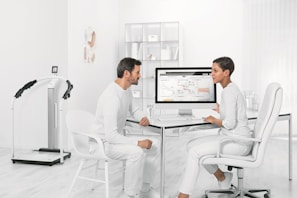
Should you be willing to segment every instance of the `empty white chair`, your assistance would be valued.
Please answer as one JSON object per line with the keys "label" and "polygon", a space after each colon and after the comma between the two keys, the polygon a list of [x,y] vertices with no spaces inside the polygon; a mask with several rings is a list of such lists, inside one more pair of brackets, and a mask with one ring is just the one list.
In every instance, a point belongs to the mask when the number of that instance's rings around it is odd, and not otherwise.
{"label": "empty white chair", "polygon": [[[75,183],[77,179],[82,179],[91,181],[96,182],[105,183],[105,197],[109,198],[109,187],[108,164],[109,158],[105,155],[103,142],[100,138],[92,133],[95,129],[95,116],[87,111],[77,110],[72,110],[67,113],[66,119],[67,127],[73,143],[74,149],[81,159],[81,161],[75,175],[70,188],[68,192],[68,198],[70,194]],[[92,177],[80,176],[81,171],[85,164],[89,160],[97,160],[97,165],[96,170],[97,172],[98,164],[100,161],[104,162],[104,178],[100,179],[96,179],[96,174]],[[90,144],[90,140],[92,143],[92,149]],[[97,148],[95,153],[93,148]]]}
{"label": "empty white chair", "polygon": [[243,185],[243,172],[244,168],[254,168],[259,167],[262,163],[265,156],[265,152],[267,145],[268,140],[273,129],[281,108],[283,91],[279,83],[271,83],[267,88],[265,94],[255,125],[253,138],[243,138],[229,137],[221,140],[222,145],[228,141],[241,141],[241,140],[254,142],[252,150],[250,154],[246,156],[227,155],[220,152],[221,149],[219,149],[216,156],[205,156],[201,162],[203,164],[219,164],[227,166],[230,171],[234,168],[238,169],[237,170],[238,187],[233,186],[233,188],[225,190],[206,190],[203,197],[207,198],[209,193],[222,193],[233,194],[232,197],[242,197],[246,196],[251,197],[259,197],[252,193],[265,192],[264,197],[270,197],[270,190],[266,189],[245,189]]}

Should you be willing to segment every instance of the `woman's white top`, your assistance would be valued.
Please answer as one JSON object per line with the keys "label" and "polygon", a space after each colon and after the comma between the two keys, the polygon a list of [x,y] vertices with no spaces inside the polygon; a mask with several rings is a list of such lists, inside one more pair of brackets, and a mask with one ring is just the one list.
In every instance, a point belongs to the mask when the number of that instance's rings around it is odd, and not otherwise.
{"label": "woman's white top", "polygon": [[221,95],[220,114],[220,118],[222,121],[223,128],[222,126],[221,129],[222,134],[226,135],[237,136],[237,135],[242,136],[250,137],[251,136],[250,132],[251,132],[250,128],[248,126],[248,119],[246,113],[246,102],[243,95],[242,94],[239,89],[235,84],[231,82],[224,88]]}
{"label": "woman's white top", "polygon": [[112,82],[104,91],[99,98],[97,103],[96,116],[98,126],[98,130],[104,132],[104,136],[103,139],[112,144],[130,144],[137,145],[136,141],[123,135],[123,130],[125,126],[127,117],[132,116],[137,120],[139,120],[145,116],[141,110],[138,107],[134,106],[132,102],[133,98],[132,93],[130,89],[125,90],[116,83]]}

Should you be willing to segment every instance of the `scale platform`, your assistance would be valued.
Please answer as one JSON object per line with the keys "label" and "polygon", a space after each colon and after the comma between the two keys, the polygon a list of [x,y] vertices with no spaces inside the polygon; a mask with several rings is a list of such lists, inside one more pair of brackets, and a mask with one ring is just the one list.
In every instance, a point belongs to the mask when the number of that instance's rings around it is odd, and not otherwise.
{"label": "scale platform", "polygon": [[[32,164],[41,165],[46,165],[51,166],[55,164],[60,163],[60,150],[58,149],[54,149],[42,148],[38,150],[29,151],[25,151],[16,153],[12,159],[11,159],[13,163],[19,162],[18,163]],[[71,157],[71,153],[69,152],[65,152],[64,150],[63,155],[64,160]]]}

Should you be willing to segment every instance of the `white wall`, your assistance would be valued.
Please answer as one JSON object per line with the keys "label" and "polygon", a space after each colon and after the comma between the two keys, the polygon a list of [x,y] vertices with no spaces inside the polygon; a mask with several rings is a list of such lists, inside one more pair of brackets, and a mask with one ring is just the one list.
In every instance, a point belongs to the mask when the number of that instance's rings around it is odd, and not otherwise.
{"label": "white wall", "polygon": [[[118,62],[123,56],[123,36],[125,23],[140,22],[180,21],[182,29],[183,48],[184,54],[182,64],[193,66],[210,66],[213,59],[219,56],[231,56],[237,64],[237,72],[233,79],[240,85],[241,55],[241,2],[236,0],[230,0],[222,2],[218,0],[202,1],[190,0],[186,2],[179,0],[153,0],[149,1],[127,0],[77,0],[65,1],[55,0],[51,1],[41,0],[30,0],[23,2],[13,0],[0,2],[1,23],[4,31],[2,31],[0,51],[3,56],[0,63],[5,73],[1,79],[1,84],[6,85],[1,95],[1,131],[0,146],[10,147],[11,139],[11,121],[10,100],[17,90],[27,82],[33,79],[48,75],[52,65],[59,65],[60,75],[66,77],[73,83],[74,87],[68,103],[69,108],[80,108],[95,112],[97,98],[107,84],[115,78],[115,69]],[[43,131],[37,138],[32,138],[31,134],[24,133],[20,138],[23,142],[27,142],[32,147],[44,143],[47,130],[47,118],[38,116],[40,114],[46,114],[46,108],[39,108],[40,112],[30,116],[25,114],[32,121],[36,119],[42,120],[35,123],[32,131]],[[86,64],[83,59],[84,31],[89,25],[95,30],[97,35],[96,46],[96,55],[95,62],[91,64]]]}
{"label": "white wall", "polygon": [[[115,78],[115,70],[118,59],[118,0],[73,0],[69,1],[53,0],[29,0],[25,1],[11,0],[0,2],[0,18],[1,28],[0,47],[1,57],[0,62],[2,74],[0,81],[2,86],[0,102],[0,124],[0,147],[11,147],[12,137],[12,128],[10,104],[15,93],[26,83],[35,79],[50,75],[52,65],[59,65],[59,75],[69,79],[75,86],[68,102],[68,108],[80,108],[95,112],[96,101],[100,93],[109,82]],[[19,111],[16,115],[17,120],[16,143],[16,148],[38,148],[47,146],[47,90],[45,84],[44,89],[38,88],[34,93],[28,90],[23,93],[24,102],[15,105]],[[83,57],[84,31],[87,26],[93,26],[97,34],[96,49],[96,58],[94,64],[84,64]],[[62,123],[63,131],[65,131],[65,123]],[[64,115],[67,110],[67,103],[66,103]]]}
{"label": "white wall", "polygon": [[[235,0],[211,0],[205,1],[189,0],[185,1],[181,0],[152,0],[148,1],[130,0],[126,0],[124,1],[120,1],[120,26],[121,40],[123,40],[124,27],[125,23],[150,22],[175,21],[179,21],[181,27],[182,53],[183,55],[181,64],[187,66],[197,66],[206,67],[211,66],[213,60],[218,57],[223,56],[230,56],[234,61],[236,65],[236,71],[233,78],[240,86],[241,80],[242,38],[242,5],[241,1]],[[123,44],[121,48],[123,52]]]}
{"label": "white wall", "polygon": [[[124,0],[72,0],[68,1],[54,0],[29,0],[25,1],[12,0],[0,2],[0,20],[1,26],[0,49],[1,57],[0,62],[2,74],[0,81],[2,86],[0,102],[0,119],[1,123],[0,134],[0,147],[11,147],[11,116],[10,103],[14,93],[27,82],[50,74],[51,65],[59,65],[59,75],[69,78],[74,85],[68,108],[80,108],[95,112],[97,98],[107,84],[115,78],[115,69],[118,62],[123,56],[123,36],[125,23],[144,22],[179,21],[181,25],[183,50],[182,65],[197,66],[210,66],[213,59],[219,56],[230,56],[235,60],[236,68],[233,79],[238,85],[244,88],[249,87],[249,79],[245,77],[249,67],[243,60],[247,61],[247,56],[242,57],[246,52],[245,47],[242,43],[245,37],[243,23],[248,17],[247,12],[243,12],[243,1],[233,0],[210,0],[206,1],[190,0],[185,1],[179,0]],[[17,115],[28,117],[33,124],[33,131],[40,131],[40,134],[33,136],[27,132],[19,138],[25,146],[38,146],[46,141],[44,137],[47,129],[46,108],[42,107],[44,99],[32,103],[29,99],[26,103],[31,103],[29,115],[25,113]],[[83,57],[84,31],[87,26],[92,26],[95,30],[97,35],[96,48],[96,58],[93,64],[84,64]]]}
{"label": "white wall", "polygon": [[[244,31],[245,33],[243,39],[245,48],[243,60],[244,72],[246,75],[243,76],[245,89],[254,90],[259,97],[259,103],[262,103],[263,94],[268,83],[275,81],[280,83],[283,87],[284,93],[282,111],[292,113],[293,117],[293,134],[297,136],[297,121],[295,116],[297,112],[297,86],[295,82],[297,71],[297,14],[297,1],[293,0],[288,0],[284,1],[280,0],[274,0],[270,1],[262,0],[249,0],[244,2]],[[277,128],[275,133],[280,134],[287,134],[287,122],[284,127]]]}
{"label": "white wall", "polygon": [[[11,116],[10,103],[16,91],[29,81],[50,75],[52,65],[59,65],[60,75],[67,76],[67,2],[58,0],[28,0],[24,1],[12,0],[0,2],[0,22],[1,26],[0,49],[1,57],[0,61],[1,69],[1,75],[0,82],[1,86],[0,109],[1,112],[0,117],[0,147],[11,147],[12,137]],[[46,109],[42,107],[44,98],[40,100],[30,101],[31,107],[27,112],[23,112],[25,117],[34,116],[30,119],[33,129],[37,131],[35,136],[28,135],[31,130],[25,127],[23,128],[19,137],[20,143],[25,146],[39,145],[48,141],[44,138],[47,131],[47,125],[45,117],[44,118]]]}
{"label": "white wall", "polygon": [[[68,24],[69,38],[68,52],[69,58],[69,70],[68,74],[74,85],[74,87],[71,100],[69,102],[69,108],[80,108],[95,113],[96,103],[99,96],[103,90],[112,80],[116,78],[116,67],[119,59],[118,52],[119,52],[118,45],[119,42],[118,37],[118,0],[71,0],[69,3],[69,26]],[[96,44],[95,59],[94,63],[85,63],[83,57],[83,53],[85,29],[92,26],[96,33]]]}

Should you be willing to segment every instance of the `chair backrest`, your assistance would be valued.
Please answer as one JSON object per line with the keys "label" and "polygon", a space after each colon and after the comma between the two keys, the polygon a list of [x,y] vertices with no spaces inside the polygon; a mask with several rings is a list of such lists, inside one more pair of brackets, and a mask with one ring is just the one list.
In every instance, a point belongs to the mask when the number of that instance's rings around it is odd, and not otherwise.
{"label": "chair backrest", "polygon": [[278,117],[281,107],[282,101],[283,91],[279,83],[270,83],[266,89],[263,101],[255,124],[254,133],[254,137],[261,140],[260,144],[255,143],[252,152],[253,157],[261,164],[264,157],[267,142],[270,136]]}
{"label": "chair backrest", "polygon": [[[89,112],[81,110],[72,110],[68,112],[67,113],[66,118],[66,122],[69,133],[70,134],[75,151],[80,155],[84,157],[98,159],[107,159],[106,155],[105,155],[103,143],[99,137],[94,137],[94,132],[96,128],[96,120],[95,115]],[[91,152],[95,149],[95,153]],[[91,149],[91,145],[92,143],[92,147]]]}

